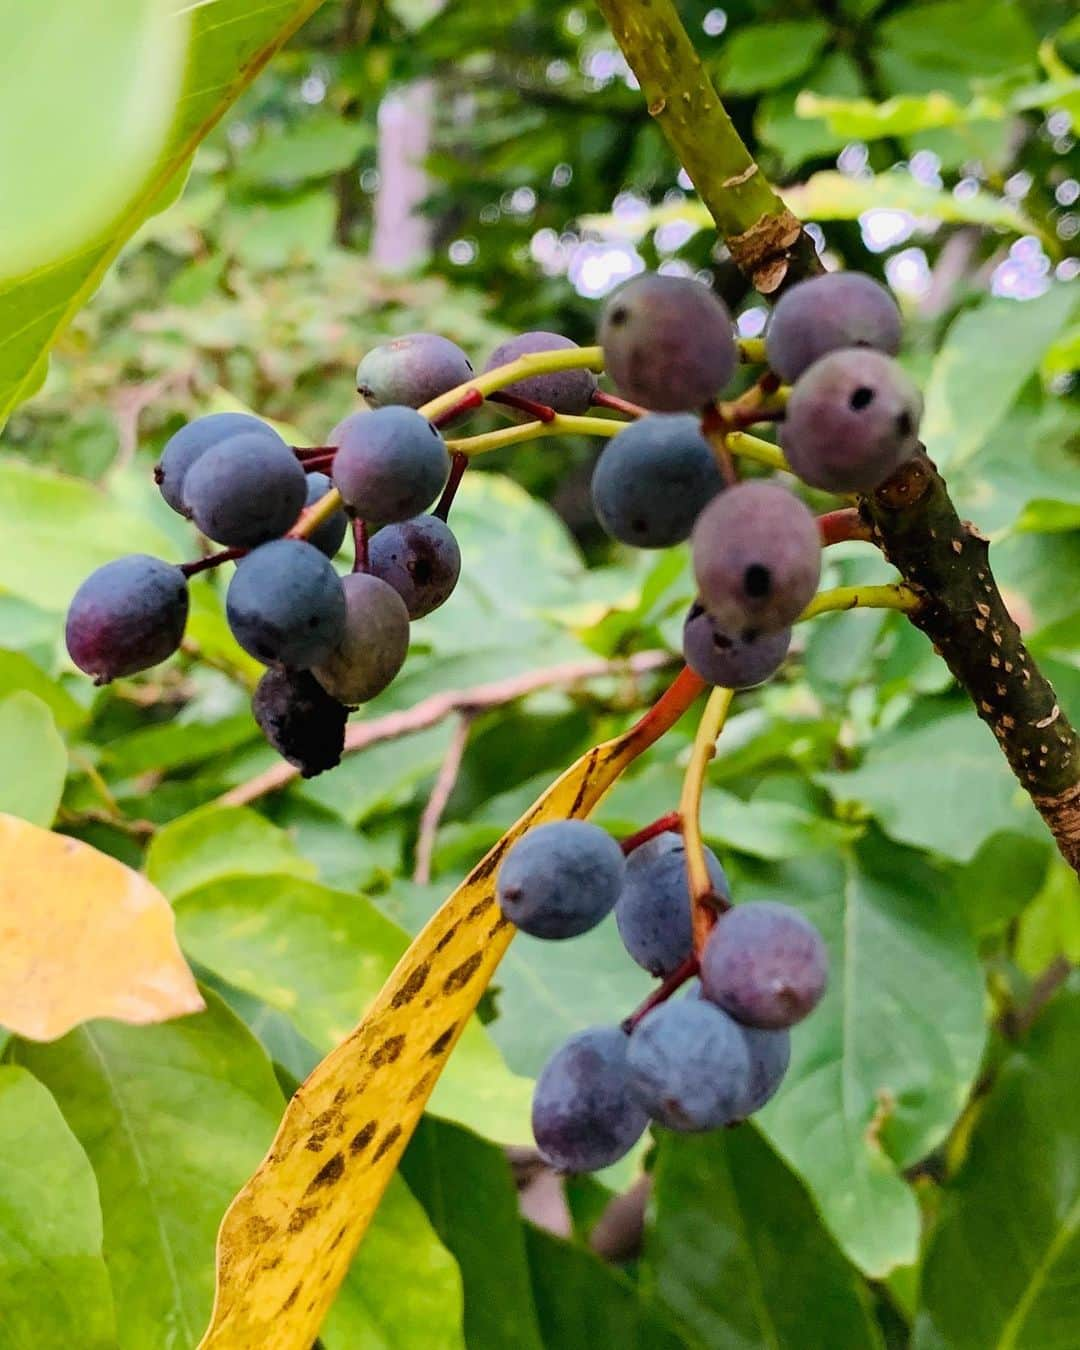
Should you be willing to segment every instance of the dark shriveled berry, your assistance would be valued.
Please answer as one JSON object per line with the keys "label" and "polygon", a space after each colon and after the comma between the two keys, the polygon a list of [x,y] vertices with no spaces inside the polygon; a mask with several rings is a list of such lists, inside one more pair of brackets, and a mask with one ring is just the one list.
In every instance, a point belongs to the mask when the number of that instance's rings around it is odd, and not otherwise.
{"label": "dark shriveled berry", "polygon": [[449,339],[433,333],[411,333],[374,347],[360,360],[356,375],[358,393],[374,407],[400,405],[415,408],[469,380],[473,373],[473,367],[463,351]]}
{"label": "dark shriveled berry", "polygon": [[457,541],[449,526],[439,518],[431,515],[423,515],[380,529],[369,545],[369,572],[391,585],[404,600],[410,619],[418,619],[432,612],[446,602],[456,586],[460,574],[461,556]]}
{"label": "dark shriveled berry", "polygon": [[380,578],[362,573],[354,573],[341,579],[347,608],[343,635],[332,651],[312,667],[312,673],[329,693],[345,705],[354,706],[372,699],[392,682],[404,664],[409,644],[409,616],[399,593]]}
{"label": "dark shriveled berry", "polygon": [[[624,945],[634,961],[655,976],[664,977],[670,974],[692,953],[692,924],[684,840],[678,833],[667,832],[641,844],[627,858],[626,877],[615,908],[615,919]],[[725,901],[730,899],[727,878],[721,865],[711,849],[704,850],[709,877],[714,893]]]}
{"label": "dark shriveled berry", "polygon": [[74,663],[99,684],[152,667],[170,656],[178,647],[183,635],[189,604],[187,580],[180,568],[146,554],[134,554],[111,561],[91,573],[78,589],[69,608],[66,623],[66,645]]}
{"label": "dark shriveled berry", "polygon": [[[505,392],[548,406],[562,414],[581,414],[588,410],[597,387],[596,377],[592,372],[581,368],[530,376],[505,387]],[[512,338],[495,349],[484,367],[485,372],[509,363],[523,356],[541,352],[574,349],[579,345],[562,335],[541,331],[531,331]]]}
{"label": "dark shriveled berry", "polygon": [[738,358],[730,315],[721,300],[703,284],[687,278],[646,273],[632,279],[613,294],[604,307],[598,338],[604,350],[605,368],[621,394],[656,412],[686,412],[699,410],[722,390],[734,373]]}
{"label": "dark shriveled berry", "polygon": [[702,435],[699,421],[695,416],[655,414],[629,424],[608,442],[595,467],[592,480],[593,505],[600,523],[609,534],[624,543],[640,548],[662,548],[687,539],[701,510],[725,486],[711,448]]}
{"label": "dark shriveled berry", "polygon": [[870,348],[894,356],[900,349],[902,329],[900,312],[890,293],[874,279],[856,272],[838,272],[808,279],[789,289],[780,299],[773,312],[766,335],[766,349],[769,365],[786,383],[794,383],[814,363],[830,353],[843,348]]}
{"label": "dark shriveled berry", "polygon": [[535,1140],[542,1157],[553,1167],[566,1172],[594,1171],[610,1165],[626,1154],[642,1135],[648,1123],[648,1116],[629,1092],[626,1035],[619,1027],[593,1027],[575,1034],[550,1057],[536,1081],[531,1118]]}
{"label": "dark shriveled berry", "polygon": [[282,440],[274,430],[255,416],[243,413],[227,412],[204,416],[185,425],[168,440],[154,471],[154,477],[166,502],[176,511],[184,515],[189,515],[183,499],[184,480],[193,463],[208,450],[233,436],[244,433],[261,434],[272,440]]}
{"label": "dark shriveled berry", "polygon": [[347,709],[330,697],[308,672],[275,667],[264,674],[257,685],[252,702],[253,715],[269,744],[289,762],[299,768],[303,777],[309,778],[338,765],[343,751]]}
{"label": "dark shriveled berry", "polygon": [[397,522],[422,513],[439,494],[448,476],[450,463],[445,443],[433,425],[412,408],[396,405],[352,415],[336,427],[331,439],[338,446],[331,476],[348,510],[372,526]]}
{"label": "dark shriveled berry", "polygon": [[745,639],[781,631],[791,625],[813,597],[820,577],[821,545],[817,521],[802,502],[781,485],[760,480],[740,483],[714,498],[699,517],[692,534],[692,557],[700,600],[722,630]]}
{"label": "dark shriveled berry", "polygon": [[549,822],[530,830],[511,847],[497,875],[496,896],[503,914],[519,928],[533,936],[548,939],[564,939],[580,935],[597,925],[614,907],[624,881],[626,866],[620,847],[606,832],[591,823],[575,820]]}
{"label": "dark shriveled berry", "polygon": [[826,948],[816,928],[797,911],[778,902],[761,901],[741,905],[723,915],[706,942],[701,965],[701,984],[707,998],[748,1026],[770,1029],[789,1027],[806,1017],[820,1001],[827,983],[828,963]]}
{"label": "dark shriveled berry", "polygon": [[[306,537],[307,541],[329,558],[333,558],[340,549],[348,528],[348,521],[344,510],[337,510]],[[310,506],[321,499],[333,486],[329,477],[322,472],[312,472],[307,475],[307,487],[305,507]]]}
{"label": "dark shriveled berry", "polygon": [[260,546],[240,561],[227,591],[226,610],[231,631],[244,649],[261,662],[305,669],[328,656],[345,632],[346,604],[341,580],[326,556],[303,540],[282,539]]}
{"label": "dark shriveled berry", "polygon": [[688,666],[709,684],[732,689],[749,689],[766,681],[774,675],[786,658],[793,631],[789,628],[747,639],[726,634],[698,602],[688,612],[683,631],[683,655]]}
{"label": "dark shriveled berry", "polygon": [[922,395],[901,367],[889,358],[873,350],[849,349],[829,354],[806,371],[793,388],[779,436],[792,468],[807,484],[834,492],[871,492],[889,478],[918,449],[918,429],[922,411]]}
{"label": "dark shriveled berry", "polygon": [[268,439],[264,433],[240,433],[205,451],[189,469],[184,480],[183,495],[186,509],[200,530],[211,539],[228,546],[252,547],[282,535],[294,524],[305,501],[308,486],[303,469],[290,448],[278,438]]}
{"label": "dark shriveled berry", "polygon": [[742,1030],[729,1015],[705,1000],[685,999],[663,1004],[646,1015],[631,1034],[628,1055],[631,1089],[638,1101],[653,1119],[678,1132],[696,1132],[719,1128],[741,1118],[750,1094],[750,1055]]}

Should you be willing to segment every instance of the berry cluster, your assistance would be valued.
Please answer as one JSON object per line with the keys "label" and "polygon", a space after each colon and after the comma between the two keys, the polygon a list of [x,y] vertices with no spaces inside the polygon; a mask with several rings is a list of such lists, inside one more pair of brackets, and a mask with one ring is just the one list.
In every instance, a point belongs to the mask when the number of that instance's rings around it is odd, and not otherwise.
{"label": "berry cluster", "polygon": [[[918,393],[891,357],[899,349],[900,315],[885,289],[858,273],[824,275],[791,288],[774,312],[765,343],[769,369],[741,402],[715,403],[741,359],[730,315],[711,290],[684,278],[647,274],[631,280],[608,300],[599,325],[604,365],[623,397],[603,393],[575,343],[547,331],[522,334],[496,349],[479,378],[461,348],[436,334],[411,334],[371,350],[357,368],[357,385],[369,406],[342,421],[316,450],[292,448],[268,425],[252,415],[229,413],[201,417],[173,435],[154,473],[164,499],[224,551],[178,567],[140,554],[118,559],[93,573],[74,596],[67,622],[68,649],[75,663],[100,683],[147,669],[178,649],[188,610],[187,576],[223,561],[237,561],[225,601],[228,621],[240,646],[269,668],[254,698],[254,714],[270,743],[308,775],[333,766],[341,756],[346,710],[375,697],[395,678],[407,656],[410,623],[446,603],[459,578],[461,554],[446,518],[467,453],[452,456],[439,427],[485,401],[470,383],[510,363],[536,366],[536,356],[557,358],[487,394],[510,417],[611,436],[592,475],[596,517],[613,538],[639,548],[662,548],[690,539],[698,595],[683,628],[685,661],[707,683],[741,690],[771,677],[786,656],[792,625],[814,595],[821,572],[819,524],[801,500],[776,480],[737,481],[726,448],[729,431],[759,420],[782,420],[780,437],[791,468],[809,485],[841,493],[872,491],[915,451],[921,404]],[[355,570],[345,577],[332,565],[352,519],[357,543]],[[580,416],[596,406],[612,408],[630,420]],[[732,422],[726,410],[741,404],[746,420]],[[425,414],[429,406],[444,409],[434,422]]]}
{"label": "berry cluster", "polygon": [[596,926],[612,909],[625,949],[639,965],[668,982],[665,992],[696,973],[700,976],[683,999],[650,1002],[621,1026],[595,1026],[574,1035],[551,1056],[537,1080],[533,1103],[533,1128],[538,1147],[551,1165],[566,1171],[591,1171],[613,1163],[635,1144],[651,1120],[681,1133],[711,1130],[740,1121],[761,1108],[777,1091],[790,1060],[789,1028],[814,1009],[825,989],[828,961],[817,931],[797,911],[777,902],[752,902],[732,909],[726,876],[717,858],[705,849],[713,906],[723,911],[697,960],[694,955],[688,871],[683,839],[670,830],[619,845],[598,826],[570,819],[531,829],[508,853],[497,875],[497,898],[504,916],[535,937],[558,940],[574,937]]}

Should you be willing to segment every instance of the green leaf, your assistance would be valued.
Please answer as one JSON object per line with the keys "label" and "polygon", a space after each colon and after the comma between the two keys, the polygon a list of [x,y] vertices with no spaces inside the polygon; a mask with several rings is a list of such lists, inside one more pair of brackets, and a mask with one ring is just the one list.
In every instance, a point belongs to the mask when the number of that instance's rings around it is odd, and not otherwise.
{"label": "green leaf", "polygon": [[190,20],[167,0],[116,0],[107,7],[71,5],[70,0],[38,0],[32,12],[6,7],[0,39],[7,60],[0,86],[0,155],[11,200],[18,199],[19,209],[9,215],[0,243],[0,281],[20,277],[78,253],[99,239],[139,191],[164,143],[182,78]]}
{"label": "green leaf", "polygon": [[792,1066],[778,1095],[757,1118],[774,1146],[807,1184],[826,1223],[852,1262],[876,1277],[916,1259],[920,1221],[915,1197],[899,1173],[939,1144],[963,1105],[979,1065],[984,1037],[982,978],[973,942],[943,878],[914,855],[870,836],[856,849],[772,869],[741,867],[733,885],[740,902],[777,897],[800,908],[820,929],[830,949],[830,979],[826,996],[816,1012],[792,1033]]}
{"label": "green leaf", "polygon": [[[0,536],[0,588],[48,610],[63,611],[79,585],[93,569],[127,552],[142,552],[168,557],[172,547],[168,537],[134,511],[129,511],[88,483],[9,458],[0,460],[0,512],[5,524]],[[3,359],[0,355],[0,379],[2,383]]]}
{"label": "green leaf", "polygon": [[211,803],[176,820],[162,828],[152,840],[146,856],[145,870],[149,879],[171,899],[205,883],[230,875],[277,873],[311,879],[315,873],[315,866],[300,855],[289,835],[251,809],[223,807]]}
{"label": "green leaf", "polygon": [[400,1177],[393,1178],[381,1201],[375,1221],[357,1252],[319,1337],[329,1350],[465,1350],[462,1328],[462,1278],[453,1256],[440,1241],[423,1209]]}
{"label": "green leaf", "polygon": [[947,1345],[950,1350],[1066,1350],[1075,1344],[1080,1311],[1080,1290],[1075,1277],[1080,1249],[1080,1092],[1075,1067],[1076,1046],[1080,1040],[1080,982],[1074,974],[1001,1068],[988,1101],[974,1128],[964,1165],[946,1190],[940,1216],[931,1238],[922,1273],[922,1310],[915,1341],[920,1350]]}
{"label": "green leaf", "polygon": [[972,457],[1007,413],[1027,381],[1038,369],[1044,354],[1069,321],[1079,302],[1075,293],[1065,284],[1053,286],[1045,295],[1027,302],[990,298],[960,316],[952,326],[936,358],[925,391],[926,406],[921,430],[938,463],[952,470]]}
{"label": "green leaf", "polygon": [[[6,337],[0,353],[0,425],[13,406],[30,394],[44,375],[44,358],[71,317],[94,291],[124,243],[147,216],[167,203],[167,189],[185,169],[189,158],[207,132],[257,74],[272,54],[318,6],[319,0],[269,0],[253,8],[246,0],[217,0],[211,5],[175,1],[170,22],[179,14],[190,14],[190,41],[185,75],[165,147],[135,196],[111,226],[107,240],[95,242],[84,234],[66,257],[0,291],[0,330]],[[104,96],[96,82],[86,108],[92,113]],[[42,67],[35,61],[21,65],[40,84]],[[132,65],[140,78],[155,78],[139,57]],[[57,98],[57,85],[51,77],[41,84],[47,96]],[[123,532],[104,532],[97,537],[104,540],[125,539]],[[26,124],[23,110],[7,123],[13,127]],[[41,161],[53,162],[52,150]],[[72,55],[82,51],[72,42]],[[4,511],[5,521],[15,519]]]}
{"label": "green leaf", "polygon": [[755,126],[758,136],[776,150],[785,164],[794,167],[842,148],[847,138],[837,134],[825,120],[803,113],[801,102],[803,93],[842,100],[862,93],[863,87],[857,66],[846,52],[830,51],[819,62],[816,67],[793,84],[765,96],[758,105]]}
{"label": "green leaf", "polygon": [[777,87],[801,75],[814,64],[829,35],[829,25],[820,19],[782,20],[738,28],[724,47],[722,72],[718,85],[721,95],[743,95]]}
{"label": "green leaf", "polygon": [[618,1347],[622,1350],[684,1350],[695,1343],[679,1332],[663,1310],[625,1275],[584,1248],[560,1240],[530,1225],[524,1226],[536,1308],[545,1350],[581,1350],[582,1346]]}
{"label": "green leaf", "polygon": [[52,825],[61,798],[68,765],[67,752],[49,707],[32,693],[21,691],[0,700],[0,756],[7,768],[0,780],[0,811],[15,815],[46,828]]}
{"label": "green leaf", "polygon": [[654,1178],[655,1224],[647,1233],[645,1262],[648,1275],[659,1296],[706,1346],[768,1347],[772,1350],[870,1350],[883,1344],[872,1317],[866,1287],[825,1230],[805,1189],[750,1124],[733,1131],[720,1131],[696,1138],[675,1136],[663,1131]]}
{"label": "green leaf", "polygon": [[102,752],[103,765],[116,777],[127,777],[151,771],[161,772],[188,767],[215,757],[258,738],[258,730],[249,711],[215,721],[176,721],[143,728],[108,742]]}
{"label": "green leaf", "polygon": [[979,936],[999,931],[1020,913],[1039,891],[1046,877],[1051,848],[1048,839],[1036,839],[1004,831],[989,837],[969,864],[957,870],[955,881],[958,898],[967,916],[972,932]]}
{"label": "green leaf", "polygon": [[366,123],[345,121],[339,116],[326,113],[310,117],[284,130],[268,130],[258,145],[245,151],[238,163],[234,181],[247,184],[264,183],[292,185],[327,176],[348,168],[354,163],[360,151],[372,141],[371,128]]}
{"label": "green leaf", "polygon": [[47,705],[58,726],[67,732],[82,725],[87,719],[87,712],[72,697],[62,685],[48,676],[34,661],[20,651],[0,650],[0,697],[16,691],[23,690],[35,696]]}
{"label": "green leaf", "polygon": [[[326,1053],[346,1036],[385,981],[407,944],[406,935],[363,898],[290,877],[267,876],[258,878],[234,877],[187,892],[175,905],[181,946],[194,958],[236,987],[289,1014],[302,1034]],[[529,1125],[530,1083],[511,1074],[483,1028],[474,1020],[467,1028],[433,1094],[430,1109],[504,1142],[522,1143],[532,1139]]]}
{"label": "green leaf", "polygon": [[438,1235],[457,1259],[464,1285],[466,1343],[470,1350],[544,1350],[534,1308],[517,1192],[507,1157],[502,1150],[449,1123],[424,1117],[402,1160],[401,1170],[412,1192],[424,1206]]}
{"label": "green leaf", "polygon": [[853,178],[831,169],[813,174],[805,183],[784,189],[781,194],[789,207],[802,218],[814,220],[854,220],[868,210],[891,209],[946,223],[976,223],[1013,234],[1040,233],[1039,227],[1010,202],[981,191],[959,199],[949,191],[924,185],[908,175],[898,172],[886,173],[867,178]]}
{"label": "green leaf", "polygon": [[1080,884],[1074,871],[1060,858],[1054,857],[1042,887],[1021,918],[1016,944],[1015,959],[1020,968],[1034,978],[1041,974],[1055,960],[1063,957],[1072,964],[1080,964]]}
{"label": "green leaf", "polygon": [[990,76],[1034,71],[1035,36],[1022,8],[1007,0],[940,0],[936,3],[907,6],[887,17],[875,31],[875,59],[887,89],[898,94],[943,91],[963,99],[974,81],[986,81]]}
{"label": "green leaf", "polygon": [[213,995],[205,991],[207,1011],[157,1026],[131,1027],[108,1021],[90,1023],[51,1045],[15,1042],[14,1053],[49,1089],[97,1172],[104,1223],[104,1249],[115,1297],[120,1345],[134,1350],[195,1345],[209,1316],[214,1286],[214,1249],[217,1226],[232,1196],[256,1166],[274,1134],[283,1102],[268,1059],[240,1021]]}
{"label": "green leaf", "polygon": [[959,710],[912,728],[901,726],[871,746],[862,764],[852,771],[823,773],[816,777],[840,803],[857,803],[874,816],[893,839],[937,852],[960,862],[970,862],[984,841],[997,832],[1012,830],[1042,838],[1046,833],[1028,797],[1012,775],[989,730],[968,710]]}
{"label": "green leaf", "polygon": [[89,1161],[46,1088],[21,1067],[0,1066],[0,1323],[5,1350],[42,1350],[47,1346],[78,1346],[90,1350],[102,1350],[115,1344],[114,1316],[108,1274],[102,1252],[102,1217],[94,1175]]}
{"label": "green leaf", "polygon": [[377,812],[396,808],[411,800],[419,785],[435,773],[442,761],[453,730],[451,722],[447,721],[428,729],[401,739],[374,745],[358,753],[347,755],[333,773],[302,782],[298,790],[305,799],[320,804],[355,827]]}

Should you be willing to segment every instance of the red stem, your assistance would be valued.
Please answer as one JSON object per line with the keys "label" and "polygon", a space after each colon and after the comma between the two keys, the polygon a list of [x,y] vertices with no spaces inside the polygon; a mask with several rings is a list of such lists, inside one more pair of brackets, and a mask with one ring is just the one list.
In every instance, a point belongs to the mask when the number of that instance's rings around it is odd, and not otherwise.
{"label": "red stem", "polygon": [[432,514],[445,522],[448,517],[450,509],[465,471],[469,462],[469,457],[461,451],[453,453],[450,474],[442,495]]}
{"label": "red stem", "polygon": [[462,395],[457,402],[444,412],[431,419],[432,425],[440,429],[464,414],[480,407],[484,401],[484,396],[475,388],[469,388]]}
{"label": "red stem", "polygon": [[682,820],[679,812],[670,812],[656,820],[651,824],[621,840],[621,847],[624,854],[628,855],[640,846],[655,837],[667,832],[682,832]]}
{"label": "red stem", "polygon": [[369,569],[368,533],[365,520],[353,517],[352,524],[352,529],[355,551],[355,557],[353,569],[353,573],[366,573]]}
{"label": "red stem", "polygon": [[669,975],[662,982],[621,1024],[623,1031],[629,1034],[651,1010],[667,1000],[684,984],[697,975],[699,967],[698,958],[694,955],[690,955]]}
{"label": "red stem", "polygon": [[870,526],[862,517],[858,507],[844,507],[825,513],[817,517],[818,524],[824,546],[849,541],[873,542],[873,534]]}
{"label": "red stem", "polygon": [[336,452],[337,447],[333,446],[323,446],[301,447],[295,446],[291,447],[296,458],[303,463],[310,459],[322,457]]}
{"label": "red stem", "polygon": [[598,389],[593,392],[592,401],[593,406],[602,407],[624,413],[631,417],[636,418],[647,415],[648,410],[616,395]]}
{"label": "red stem", "polygon": [[556,417],[555,410],[549,406],[510,392],[503,390],[495,392],[488,396],[490,401],[519,410],[527,414],[532,418],[548,424]]}
{"label": "red stem", "polygon": [[248,551],[246,548],[232,547],[179,566],[186,578],[216,567],[228,561],[234,560],[245,556]]}
{"label": "red stem", "polygon": [[320,455],[311,457],[302,461],[302,467],[306,473],[326,471],[332,469],[336,454],[336,450],[331,450]]}

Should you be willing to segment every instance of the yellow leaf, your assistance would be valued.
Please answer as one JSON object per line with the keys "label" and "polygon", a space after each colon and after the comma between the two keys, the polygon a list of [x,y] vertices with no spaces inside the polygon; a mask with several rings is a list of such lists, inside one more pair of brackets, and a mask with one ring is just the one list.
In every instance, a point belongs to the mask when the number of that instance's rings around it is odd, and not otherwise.
{"label": "yellow leaf", "polygon": [[86,1020],[107,1017],[134,1024],[160,1022],[205,1007],[176,941],[172,910],[164,896],[142,876],[83,842],[50,832],[13,816],[0,813],[0,1024],[26,1038],[52,1041]]}
{"label": "yellow leaf", "polygon": [[499,913],[494,896],[495,877],[503,855],[527,829],[546,820],[587,816],[627,766],[677,720],[704,686],[685,670],[650,712],[622,736],[592,749],[564,773],[479,863],[413,942],[358,1027],[315,1069],[293,1097],[265,1160],[228,1209],[219,1234],[216,1301],[203,1350],[306,1350],[311,1345],[447,1059],[515,932]]}

